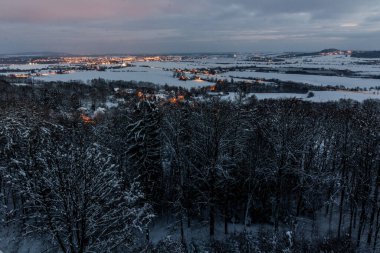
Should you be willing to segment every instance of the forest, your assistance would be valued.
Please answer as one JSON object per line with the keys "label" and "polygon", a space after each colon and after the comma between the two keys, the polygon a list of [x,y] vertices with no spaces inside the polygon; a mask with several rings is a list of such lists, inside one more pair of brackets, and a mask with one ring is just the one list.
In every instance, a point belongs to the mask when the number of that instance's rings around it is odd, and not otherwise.
{"label": "forest", "polygon": [[[163,100],[154,95],[158,88],[153,85],[114,82],[89,85],[71,82],[47,85],[17,86],[0,80],[0,202],[1,229],[17,229],[21,235],[47,238],[51,244],[51,252],[79,253],[88,252],[192,252],[234,253],[247,252],[335,252],[380,252],[380,101],[368,100],[361,103],[349,100],[325,103],[312,103],[294,99],[237,101],[229,102],[216,97],[193,99],[189,91],[183,101]],[[123,103],[105,110],[100,109],[110,96],[116,96],[115,89],[133,88],[134,94],[122,95]],[[154,232],[171,223],[171,236]],[[176,95],[184,91],[172,90]]]}

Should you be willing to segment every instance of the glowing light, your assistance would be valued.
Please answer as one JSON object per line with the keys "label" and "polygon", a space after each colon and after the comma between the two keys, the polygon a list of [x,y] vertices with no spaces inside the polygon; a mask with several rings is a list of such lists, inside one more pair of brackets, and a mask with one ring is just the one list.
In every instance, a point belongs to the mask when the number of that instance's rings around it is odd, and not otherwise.
{"label": "glowing light", "polygon": [[84,123],[90,125],[94,125],[95,123],[95,121],[90,117],[83,114],[80,116],[80,117],[83,122]]}
{"label": "glowing light", "polygon": [[143,98],[144,96],[144,92],[143,94],[140,90],[137,94],[137,95],[139,98]]}
{"label": "glowing light", "polygon": [[177,99],[178,98],[172,98],[168,99],[169,102],[173,104],[176,104],[178,102]]}
{"label": "glowing light", "polygon": [[216,91],[216,86],[214,85],[212,86],[210,86],[209,90],[212,91]]}

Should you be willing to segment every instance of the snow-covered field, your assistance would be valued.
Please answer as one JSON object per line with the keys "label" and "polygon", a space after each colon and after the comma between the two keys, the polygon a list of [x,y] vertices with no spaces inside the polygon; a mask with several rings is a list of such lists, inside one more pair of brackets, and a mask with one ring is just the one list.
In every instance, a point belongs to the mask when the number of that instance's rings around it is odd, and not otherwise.
{"label": "snow-covered field", "polygon": [[[256,96],[256,98],[260,100],[269,99],[285,99],[294,98],[312,102],[323,102],[338,101],[341,99],[351,99],[356,101],[361,102],[368,99],[380,99],[380,92],[360,92],[338,91],[312,91],[315,95],[311,97],[308,97],[308,94],[286,93],[251,93],[246,96],[249,97]],[[230,92],[228,95],[222,96],[222,99],[232,101],[236,101],[239,97],[237,93]]]}
{"label": "snow-covered field", "polygon": [[10,71],[18,69],[21,70],[26,70],[24,71],[33,70],[37,70],[46,68],[50,66],[57,66],[59,65],[54,65],[36,64],[13,64],[9,65],[4,65],[0,66],[0,69],[9,69]]}
{"label": "snow-covered field", "polygon": [[200,81],[181,81],[176,78],[173,78],[173,73],[170,71],[165,71],[161,69],[155,68],[150,68],[135,67],[131,68],[127,68],[119,70],[95,71],[79,71],[68,74],[58,75],[51,75],[47,76],[35,77],[36,80],[51,81],[73,81],[71,80],[86,82],[90,80],[95,79],[101,78],[107,80],[115,80],[113,81],[121,80],[125,81],[150,82],[156,84],[164,85],[177,86],[187,88],[194,88],[208,86],[212,85],[212,83]]}
{"label": "snow-covered field", "polygon": [[[232,71],[219,74],[215,76],[207,76],[203,75],[202,77],[207,78],[229,79],[233,76],[235,81],[247,80],[243,78],[272,79],[277,79],[283,81],[290,81],[320,86],[341,86],[347,88],[364,88],[369,89],[375,87],[380,87],[380,79],[370,78],[354,78],[335,76],[292,74],[280,73],[282,69],[294,67],[301,68],[348,70],[355,72],[356,76],[365,75],[380,75],[380,59],[360,59],[347,56],[338,55],[334,56],[309,56],[286,58],[281,61],[270,60],[266,54],[261,54],[259,59],[256,54],[240,54],[235,57],[217,56],[211,56],[188,58],[182,61],[140,61],[132,62],[132,67],[127,67],[119,69],[108,69],[105,71],[81,71],[75,70],[79,65],[61,64],[45,65],[41,64],[9,65],[1,65],[0,69],[5,70],[5,75],[18,74],[29,74],[34,71],[43,74],[43,76],[33,77],[35,80],[50,81],[80,81],[86,83],[93,79],[101,78],[107,80],[117,80],[143,82],[148,82],[163,85],[177,86],[187,88],[193,88],[209,86],[214,83],[202,81],[181,81],[173,77],[173,70],[176,69],[226,68],[246,66],[266,67],[270,67],[280,72],[266,73],[249,70],[241,71]],[[258,99],[269,97],[273,98],[294,97],[312,101],[323,101],[338,100],[342,98],[348,98],[361,101],[367,98],[373,98],[378,99],[380,95],[371,93],[356,93],[335,91],[337,92],[314,92],[315,96],[311,98],[305,98],[306,95],[294,94],[257,94]],[[60,67],[71,67],[72,71],[66,74],[56,74],[50,70],[59,68]],[[22,72],[15,72],[16,69],[23,70]]]}
{"label": "snow-covered field", "polygon": [[364,88],[368,88],[380,86],[380,79],[349,78],[347,77],[327,76],[313,75],[291,74],[273,73],[268,73],[249,71],[235,71],[233,72],[227,72],[220,75],[219,74],[219,78],[222,79],[233,77],[242,78],[250,78],[273,79],[277,79],[283,81],[290,81],[309,84],[313,85],[324,86],[343,86],[347,88],[357,88],[355,87]]}
{"label": "snow-covered field", "polygon": [[272,68],[280,67],[282,68],[287,67],[308,68],[327,69],[350,70],[354,72],[360,72],[363,74],[380,74],[380,67],[379,63],[373,63],[375,62],[379,62],[380,60],[376,58],[370,59],[353,58],[348,56],[338,55],[333,55],[331,56],[306,56],[289,58],[282,62],[254,62],[253,66],[254,65],[262,67],[274,67]]}

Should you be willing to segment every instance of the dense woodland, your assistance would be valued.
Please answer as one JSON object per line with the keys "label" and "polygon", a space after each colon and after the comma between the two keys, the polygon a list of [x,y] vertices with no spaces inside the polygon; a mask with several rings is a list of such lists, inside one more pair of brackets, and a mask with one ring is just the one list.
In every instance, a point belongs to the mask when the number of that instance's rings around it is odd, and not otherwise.
{"label": "dense woodland", "polygon": [[[0,81],[0,162],[1,216],[3,229],[18,228],[23,236],[48,236],[52,244],[52,252],[80,253],[85,252],[310,252],[379,252],[380,247],[380,101],[353,102],[348,100],[328,103],[313,103],[296,100],[276,100],[224,102],[217,98],[170,103],[145,94],[154,92],[155,87],[128,84],[145,95],[124,96],[125,102],[114,108],[103,111],[97,110],[121,83],[84,85],[74,83],[31,86],[16,86]],[[152,243],[151,231],[165,220],[175,221],[175,236],[167,238],[163,234],[158,243]],[[187,229],[201,225],[207,233],[203,240],[195,241],[187,237]],[[85,116],[81,107],[87,107],[90,112]]]}

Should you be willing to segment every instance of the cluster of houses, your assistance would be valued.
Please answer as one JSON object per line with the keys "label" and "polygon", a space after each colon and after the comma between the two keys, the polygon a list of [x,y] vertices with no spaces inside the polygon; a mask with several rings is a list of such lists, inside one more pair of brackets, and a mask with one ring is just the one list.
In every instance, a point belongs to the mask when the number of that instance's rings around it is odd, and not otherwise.
{"label": "cluster of houses", "polygon": [[204,75],[207,76],[211,75],[215,75],[217,74],[215,70],[201,69],[202,70],[197,69],[193,69],[189,70],[185,69],[175,69],[173,72],[173,77],[177,78],[182,81],[194,80],[197,81],[203,81],[202,77],[200,76]]}
{"label": "cluster of houses", "polygon": [[350,50],[324,50],[326,51],[321,51],[320,54],[322,56],[327,56],[340,55],[344,55],[348,56],[352,55],[352,51]]}

